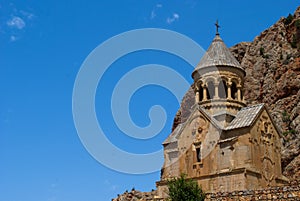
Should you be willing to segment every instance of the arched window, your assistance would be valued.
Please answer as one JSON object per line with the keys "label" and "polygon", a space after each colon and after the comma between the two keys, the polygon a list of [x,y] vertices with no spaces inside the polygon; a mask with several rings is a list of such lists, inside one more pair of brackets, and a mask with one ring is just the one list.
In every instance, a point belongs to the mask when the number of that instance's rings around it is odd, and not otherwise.
{"label": "arched window", "polygon": [[243,90],[240,90],[240,97],[242,101],[243,99]]}
{"label": "arched window", "polygon": [[200,163],[202,160],[201,146],[201,142],[200,142],[196,144],[194,144],[196,152],[195,151],[196,157],[195,158],[196,160],[195,161],[196,163]]}
{"label": "arched window", "polygon": [[197,162],[201,162],[201,157],[202,159],[201,152],[201,147],[196,147],[196,158]]}
{"label": "arched window", "polygon": [[202,101],[203,99],[203,89],[201,85],[199,87],[199,101]]}
{"label": "arched window", "polygon": [[223,80],[219,82],[218,88],[219,98],[224,99],[226,99],[228,97],[227,92],[227,87],[226,82],[227,81]]}
{"label": "arched window", "polygon": [[209,81],[207,84],[208,93],[207,94],[207,99],[213,99],[213,98],[215,94],[215,89],[213,81]]}
{"label": "arched window", "polygon": [[237,99],[238,98],[237,95],[237,86],[235,82],[232,82],[231,91],[231,95],[232,99]]}

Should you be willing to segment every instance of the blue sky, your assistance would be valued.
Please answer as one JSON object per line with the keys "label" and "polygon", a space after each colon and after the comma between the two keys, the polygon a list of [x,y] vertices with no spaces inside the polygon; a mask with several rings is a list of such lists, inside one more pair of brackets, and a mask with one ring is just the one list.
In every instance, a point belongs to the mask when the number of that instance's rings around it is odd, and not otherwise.
{"label": "blue sky", "polygon": [[[66,0],[56,1],[14,1],[0,0],[0,89],[1,95],[0,108],[0,201],[100,201],[108,200],[134,187],[143,191],[149,191],[155,187],[155,181],[159,180],[159,171],[152,173],[139,175],[125,174],[110,169],[95,160],[84,147],[77,134],[72,115],[72,96],[75,79],[83,62],[93,49],[106,40],[116,35],[133,29],[150,28],[160,28],[172,30],[188,36],[206,49],[214,36],[215,30],[214,23],[218,18],[221,26],[220,33],[228,47],[243,41],[251,41],[261,32],[277,21],[282,16],[286,16],[297,8],[299,1],[292,0],[282,1],[267,0],[263,1],[254,0],[244,1],[233,0],[229,1],[215,0],[210,1],[184,0],[160,1],[155,0],[93,1]],[[114,122],[110,109],[110,99],[114,86],[124,74],[137,66],[152,63],[163,64],[169,66],[181,74],[191,83],[190,75],[193,68],[176,56],[156,51],[143,51],[130,54],[116,61],[105,73],[97,89],[95,106],[98,119],[108,139],[119,148],[134,153],[146,153],[160,150],[162,142],[169,134],[174,116],[179,106],[174,95],[167,90],[156,86],[143,87],[133,95],[129,107],[133,122],[142,127],[149,125],[148,110],[153,105],[160,104],[165,108],[168,118],[163,130],[156,136],[148,140],[137,140],[124,135]]]}

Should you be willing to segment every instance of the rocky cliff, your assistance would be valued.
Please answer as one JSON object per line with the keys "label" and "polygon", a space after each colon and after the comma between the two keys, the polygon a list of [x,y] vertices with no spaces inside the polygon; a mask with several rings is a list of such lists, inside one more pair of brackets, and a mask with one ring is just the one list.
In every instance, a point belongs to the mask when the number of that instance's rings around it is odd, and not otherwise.
{"label": "rocky cliff", "polygon": [[129,192],[127,191],[121,195],[118,195],[117,198],[111,200],[114,201],[153,201],[156,194],[156,191],[154,190],[150,192],[141,192],[133,189]]}
{"label": "rocky cliff", "polygon": [[[285,175],[293,179],[299,178],[300,174],[300,81],[300,7],[295,11],[294,15],[290,15],[286,18],[282,17],[279,21],[256,37],[253,42],[242,42],[230,48],[233,54],[241,64],[246,72],[245,82],[243,91],[245,99],[249,105],[260,103],[265,103],[270,111],[275,122],[281,130],[283,137],[282,164]],[[180,107],[174,119],[173,130],[179,124],[186,120],[190,113],[191,108],[194,103],[194,94],[191,88],[184,97]]]}

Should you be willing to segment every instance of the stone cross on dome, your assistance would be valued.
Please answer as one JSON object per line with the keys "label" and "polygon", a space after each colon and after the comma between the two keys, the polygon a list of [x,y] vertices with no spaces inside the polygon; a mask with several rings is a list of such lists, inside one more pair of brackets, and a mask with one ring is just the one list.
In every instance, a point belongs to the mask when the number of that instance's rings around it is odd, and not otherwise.
{"label": "stone cross on dome", "polygon": [[219,30],[220,26],[218,22],[218,19],[215,24],[216,28],[216,35],[219,35]]}

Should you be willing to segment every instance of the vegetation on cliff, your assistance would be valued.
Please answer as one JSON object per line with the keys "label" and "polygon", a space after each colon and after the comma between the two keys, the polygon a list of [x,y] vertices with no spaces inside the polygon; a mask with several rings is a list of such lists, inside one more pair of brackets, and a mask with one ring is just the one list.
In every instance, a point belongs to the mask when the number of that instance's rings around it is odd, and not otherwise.
{"label": "vegetation on cliff", "polygon": [[202,190],[198,185],[197,182],[191,179],[187,179],[185,175],[181,174],[182,175],[178,178],[171,179],[168,183],[169,197],[169,201],[203,201],[205,198],[205,194]]}

